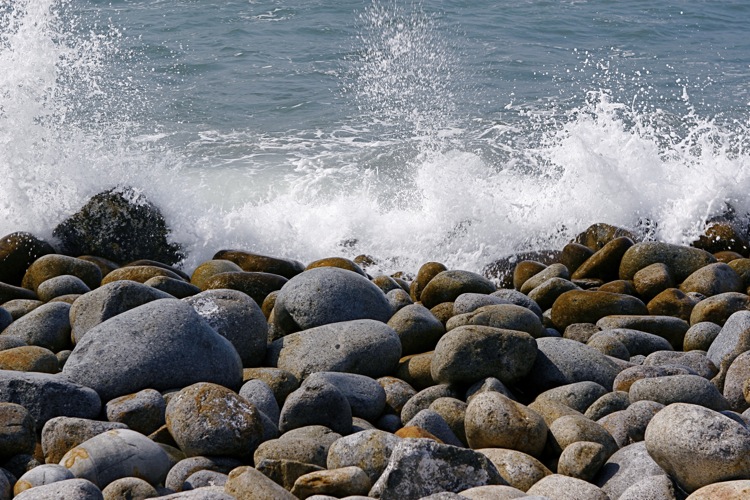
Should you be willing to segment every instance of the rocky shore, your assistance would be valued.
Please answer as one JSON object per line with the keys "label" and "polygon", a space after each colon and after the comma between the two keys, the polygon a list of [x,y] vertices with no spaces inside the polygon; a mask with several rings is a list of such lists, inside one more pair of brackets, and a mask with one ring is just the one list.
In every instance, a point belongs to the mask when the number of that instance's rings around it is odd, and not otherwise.
{"label": "rocky shore", "polygon": [[126,190],[102,193],[55,230],[56,241],[47,242],[25,232],[0,238],[0,499],[194,499],[528,499],[597,500],[749,498],[750,494],[750,267],[747,231],[729,217],[709,223],[704,236],[689,246],[671,245],[607,224],[595,224],[563,248],[510,256],[493,263],[480,274],[427,262],[415,274],[371,275],[372,256],[335,257],[306,263],[233,249],[221,250],[188,274],[177,266],[183,250],[167,241],[168,229],[157,209]]}

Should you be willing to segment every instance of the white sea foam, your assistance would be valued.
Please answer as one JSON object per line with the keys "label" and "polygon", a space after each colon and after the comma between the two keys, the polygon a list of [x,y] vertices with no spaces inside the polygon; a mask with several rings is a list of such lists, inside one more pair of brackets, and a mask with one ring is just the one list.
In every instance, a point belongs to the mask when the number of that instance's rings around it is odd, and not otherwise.
{"label": "white sea foam", "polygon": [[173,230],[173,239],[187,249],[186,269],[191,269],[220,249],[232,247],[309,261],[326,256],[368,254],[382,259],[380,271],[416,270],[421,263],[436,259],[450,267],[478,271],[490,261],[515,251],[560,247],[589,224],[602,221],[633,228],[645,220],[657,221],[657,238],[687,244],[700,232],[707,218],[732,205],[740,215],[749,211],[750,166],[746,123],[716,123],[692,110],[686,93],[683,116],[613,99],[606,88],[625,79],[600,81],[584,104],[571,106],[551,99],[536,108],[522,102],[505,107],[518,115],[508,122],[461,116],[453,105],[457,93],[469,89],[455,62],[460,55],[435,30],[435,20],[422,12],[376,6],[361,16],[360,57],[352,57],[343,90],[352,100],[353,120],[311,130],[292,130],[282,134],[207,129],[176,148],[173,134],[160,129],[144,132],[136,106],[148,106],[150,97],[137,87],[138,74],[112,75],[111,57],[119,51],[120,36],[115,27],[83,32],[63,14],[67,3],[53,0],[20,0],[0,13],[0,231],[28,230],[49,239],[53,228],[95,194],[114,185],[130,185],[160,206]]}

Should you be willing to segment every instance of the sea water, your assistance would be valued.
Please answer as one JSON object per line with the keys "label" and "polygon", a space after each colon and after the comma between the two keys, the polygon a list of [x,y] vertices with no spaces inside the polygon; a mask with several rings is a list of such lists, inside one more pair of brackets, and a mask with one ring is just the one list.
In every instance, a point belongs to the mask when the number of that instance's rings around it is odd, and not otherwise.
{"label": "sea water", "polygon": [[635,229],[647,227],[654,237],[675,243],[690,243],[704,228],[706,220],[732,207],[740,215],[750,212],[750,159],[748,131],[750,124],[750,1],[693,1],[402,0],[0,0],[0,232],[26,230],[53,242],[52,229],[96,193],[117,186],[130,186],[161,208],[172,230],[171,238],[187,250],[185,268],[191,269],[220,249],[234,248],[308,261],[328,256],[372,255],[380,261],[378,272],[413,271],[430,259],[477,272],[494,259],[522,250],[559,248],[591,223],[606,222]]}

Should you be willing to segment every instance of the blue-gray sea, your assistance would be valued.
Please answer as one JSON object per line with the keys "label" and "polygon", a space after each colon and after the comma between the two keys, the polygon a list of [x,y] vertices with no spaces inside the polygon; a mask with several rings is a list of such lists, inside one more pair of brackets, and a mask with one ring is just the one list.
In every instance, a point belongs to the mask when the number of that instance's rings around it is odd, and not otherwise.
{"label": "blue-gray sea", "polygon": [[190,269],[222,248],[238,248],[307,261],[327,256],[368,254],[380,259],[382,271],[413,270],[428,259],[475,272],[494,259],[515,251],[561,246],[590,223],[605,222],[633,228],[647,223],[661,240],[687,244],[703,229],[706,220],[731,206],[739,214],[750,212],[750,23],[750,1],[530,0],[341,1],[303,0],[0,0],[0,231],[27,230],[50,240],[53,228],[98,192],[116,186],[131,186],[163,210],[175,240],[189,252],[184,266]]}

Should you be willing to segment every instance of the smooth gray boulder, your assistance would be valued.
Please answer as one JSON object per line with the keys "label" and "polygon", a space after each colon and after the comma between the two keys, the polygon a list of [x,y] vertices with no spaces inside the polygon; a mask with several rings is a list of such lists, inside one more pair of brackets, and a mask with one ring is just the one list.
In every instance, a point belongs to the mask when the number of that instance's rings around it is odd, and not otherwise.
{"label": "smooth gray boulder", "polygon": [[426,409],[419,412],[409,421],[404,424],[404,427],[417,427],[430,433],[444,443],[454,446],[465,447],[464,443],[457,437],[444,418],[432,409]]}
{"label": "smooth gray boulder", "polygon": [[308,270],[292,278],[282,287],[277,296],[274,308],[275,319],[281,328],[288,333],[312,328],[332,323],[356,320],[369,319],[386,323],[393,313],[390,303],[383,291],[366,278],[354,272],[335,267],[321,267]]}
{"label": "smooth gray boulder", "polygon": [[125,424],[113,422],[106,422],[90,419],[70,417],[56,417],[51,419],[44,425],[41,435],[42,450],[47,463],[59,463],[62,458],[69,450],[95,436],[111,430],[128,428]]}
{"label": "smooth gray boulder", "polygon": [[259,379],[252,379],[244,383],[239,392],[239,395],[255,406],[259,410],[271,419],[277,426],[279,421],[280,409],[273,391],[267,383]]}
{"label": "smooth gray boulder", "polygon": [[198,382],[210,382],[239,390],[242,380],[242,366],[240,358],[231,343],[208,326],[190,305],[177,299],[159,299],[118,315],[90,330],[72,352],[63,369],[63,374],[72,381],[94,389],[105,401],[147,388],[162,390],[189,385]]}
{"label": "smooth gray boulder", "polygon": [[613,499],[617,499],[629,488],[646,478],[659,476],[666,477],[666,472],[651,458],[644,442],[640,441],[624,447],[614,453],[600,470],[593,482]]}
{"label": "smooth gray boulder", "polygon": [[61,465],[48,463],[40,465],[28,471],[19,478],[14,487],[15,494],[17,494],[28,489],[44,485],[75,478],[72,472],[67,468]]}
{"label": "smooth gray boulder", "polygon": [[305,381],[301,387],[288,396],[281,410],[279,421],[279,430],[283,433],[293,429],[314,425],[321,425],[327,427],[340,434],[349,434],[352,429],[352,413],[350,405],[343,393],[335,386],[323,379],[311,379]]}
{"label": "smooth gray boulder", "polygon": [[79,297],[70,308],[70,321],[72,338],[74,343],[79,342],[88,331],[103,322],[117,315],[157,299],[172,298],[169,294],[138,282],[127,280],[119,280],[104,285]]}
{"label": "smooth gray boulder", "polygon": [[418,304],[411,304],[400,309],[389,319],[388,324],[399,336],[402,347],[402,356],[430,351],[445,333],[445,326],[427,308]]}
{"label": "smooth gray boulder", "polygon": [[0,402],[16,403],[26,408],[35,421],[37,430],[41,430],[47,421],[55,417],[62,416],[88,418],[96,418],[99,414],[102,404],[99,395],[93,390],[80,384],[74,383],[61,376],[41,373],[0,370]]}
{"label": "smooth gray boulder", "polygon": [[374,379],[366,376],[351,373],[331,372],[318,372],[311,375],[305,380],[305,385],[317,381],[324,381],[333,385],[343,394],[350,404],[352,415],[373,422],[383,413],[386,403],[386,393],[382,386]]}
{"label": "smooth gray boulder", "polygon": [[71,347],[71,327],[69,317],[70,305],[62,302],[53,302],[39,306],[10,324],[2,333],[3,336],[11,336],[19,338],[28,344],[43,347],[55,353]]}
{"label": "smooth gray boulder", "polygon": [[528,496],[535,496],[555,498],[555,500],[578,500],[582,499],[591,500],[610,500],[609,496],[599,488],[588,482],[583,480],[558,474],[553,474],[545,477],[531,487],[527,492]]}
{"label": "smooth gray boulder", "polygon": [[724,376],[734,360],[742,353],[750,350],[750,311],[745,310],[736,312],[731,315],[724,325],[716,338],[711,344],[707,352],[707,356],[720,370],[720,375]]}
{"label": "smooth gray boulder", "polygon": [[266,347],[268,336],[268,325],[266,319],[257,303],[245,293],[235,290],[219,289],[205,291],[182,300],[190,304],[209,326],[232,343],[240,356],[244,367],[252,367],[259,366],[265,358]]}
{"label": "smooth gray boulder", "polygon": [[37,289],[37,294],[40,300],[44,302],[48,302],[57,297],[73,294],[81,295],[90,291],[90,287],[79,278],[71,275],[61,275],[49,279],[41,283]]}
{"label": "smooth gray boulder", "polygon": [[92,482],[85,479],[68,479],[26,490],[13,498],[17,500],[56,500],[65,499],[88,500],[104,500],[101,490]]}
{"label": "smooth gray boulder", "polygon": [[629,395],[631,402],[646,400],[654,401],[666,405],[674,403],[689,403],[706,407],[718,411],[728,410],[730,406],[726,399],[710,381],[697,375],[676,375],[639,379],[630,386]]}
{"label": "smooth gray boulder", "polygon": [[315,372],[328,371],[354,373],[376,378],[392,374],[396,370],[401,354],[401,344],[397,333],[384,323],[370,319],[363,319],[325,325],[289,335],[275,341],[268,346],[266,364],[289,371],[301,380]]}
{"label": "smooth gray boulder", "polygon": [[59,463],[71,471],[76,477],[89,480],[100,488],[104,488],[114,480],[126,477],[138,477],[154,485],[163,484],[170,467],[170,461],[165,451],[156,443],[140,433],[127,429],[115,429],[96,436],[82,443],[65,454]]}
{"label": "smooth gray boulder", "polygon": [[445,492],[456,493],[473,487],[497,484],[506,484],[491,461],[476,451],[438,443],[430,439],[404,439],[397,444],[392,453],[387,467],[370,492],[369,496],[386,500],[416,500],[436,493]]}

